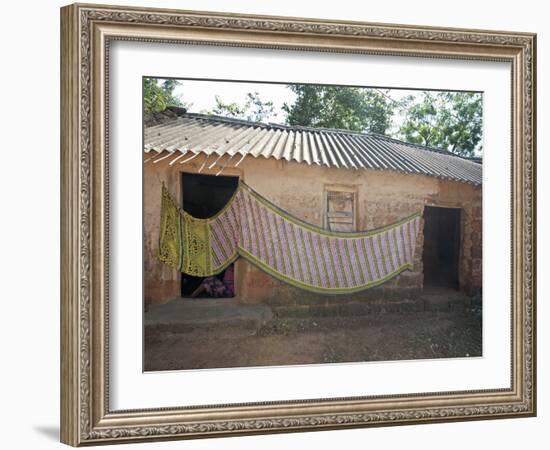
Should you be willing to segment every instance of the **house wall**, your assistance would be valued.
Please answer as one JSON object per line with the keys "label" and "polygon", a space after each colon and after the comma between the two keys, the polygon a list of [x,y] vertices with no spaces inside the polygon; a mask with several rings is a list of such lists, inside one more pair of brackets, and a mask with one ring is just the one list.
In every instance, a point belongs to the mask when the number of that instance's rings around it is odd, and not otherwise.
{"label": "house wall", "polygon": [[[459,270],[460,288],[470,293],[481,289],[481,189],[467,184],[442,180],[431,177],[385,171],[337,169],[271,159],[246,157],[238,167],[225,169],[222,174],[239,176],[254,189],[276,204],[302,220],[323,227],[324,195],[326,187],[355,190],[357,201],[357,230],[366,230],[389,224],[414,213],[423,211],[424,205],[462,208],[461,223],[462,235]],[[203,154],[184,164],[168,164],[173,158],[167,158],[157,163],[147,162],[144,167],[144,268],[146,304],[163,302],[180,294],[180,275],[157,260],[158,249],[161,188],[163,181],[171,193],[181,201],[181,172],[198,172],[205,160]],[[286,305],[303,302],[326,303],[330,298],[294,288],[271,277],[241,258],[236,262],[236,295],[242,303],[262,302]],[[415,254],[414,270],[405,272],[381,286],[348,296],[361,299],[413,296],[423,287],[422,263],[423,227],[422,221]],[[205,166],[201,173],[214,174],[226,163],[224,156],[211,171]]]}

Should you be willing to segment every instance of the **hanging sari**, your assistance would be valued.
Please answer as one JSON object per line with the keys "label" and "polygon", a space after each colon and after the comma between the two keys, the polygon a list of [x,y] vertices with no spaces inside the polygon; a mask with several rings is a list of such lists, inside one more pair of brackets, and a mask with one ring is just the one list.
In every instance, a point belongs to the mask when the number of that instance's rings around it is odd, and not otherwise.
{"label": "hanging sari", "polygon": [[377,230],[362,232],[338,232],[328,231],[295,218],[260,195],[242,181],[234,194],[222,210],[209,219],[196,219],[181,209],[163,185],[162,194],[159,258],[162,262],[189,275],[206,277],[220,273],[239,257],[243,257],[274,277],[292,285],[313,292],[332,294],[343,294],[355,292],[382,284],[402,272],[413,268],[414,254],[420,223],[420,214],[415,214],[398,222]]}

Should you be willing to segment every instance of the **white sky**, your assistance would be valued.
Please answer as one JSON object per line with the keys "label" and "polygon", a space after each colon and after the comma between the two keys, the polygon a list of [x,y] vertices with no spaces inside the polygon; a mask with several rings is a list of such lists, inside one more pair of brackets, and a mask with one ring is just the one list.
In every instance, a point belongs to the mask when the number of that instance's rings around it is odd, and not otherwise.
{"label": "white sky", "polygon": [[[174,91],[174,95],[179,96],[183,102],[191,104],[188,112],[197,113],[206,113],[216,106],[215,97],[219,96],[225,103],[236,103],[242,106],[246,101],[247,93],[257,92],[263,102],[272,101],[274,105],[274,114],[265,121],[284,125],[286,118],[286,113],[281,109],[285,103],[291,105],[295,102],[296,95],[284,84],[253,82],[194,80],[185,79],[180,80]],[[385,87],[380,89],[385,95],[397,101],[408,95],[419,96],[426,91],[401,89],[389,89]],[[387,132],[388,135],[395,136],[405,117],[396,109],[392,119],[392,124]],[[480,142],[474,153],[479,154]]]}
{"label": "white sky", "polygon": [[192,104],[188,112],[201,113],[212,110],[216,104],[215,97],[218,96],[226,103],[236,103],[240,105],[245,104],[247,92],[258,92],[262,101],[272,101],[274,105],[275,113],[268,121],[278,123],[285,123],[286,114],[281,110],[284,103],[292,104],[297,96],[283,84],[212,81],[180,80],[180,84],[174,90],[175,95],[181,95],[181,99]]}
{"label": "white sky", "polygon": [[[273,101],[275,112],[273,116],[269,118],[269,122],[280,123],[284,123],[286,118],[286,113],[281,109],[285,102],[292,105],[295,100],[296,96],[285,84],[281,84],[246,82],[212,81],[190,80],[179,80],[179,85],[175,88],[174,93],[177,96],[181,96],[181,100],[187,103],[192,103],[189,112],[198,113],[204,113],[213,109],[216,104],[215,97],[218,96],[226,103],[236,103],[240,105],[245,104],[247,92],[258,92],[262,101]],[[422,91],[398,89],[392,89],[387,95],[393,99],[398,100],[407,95],[419,95]]]}

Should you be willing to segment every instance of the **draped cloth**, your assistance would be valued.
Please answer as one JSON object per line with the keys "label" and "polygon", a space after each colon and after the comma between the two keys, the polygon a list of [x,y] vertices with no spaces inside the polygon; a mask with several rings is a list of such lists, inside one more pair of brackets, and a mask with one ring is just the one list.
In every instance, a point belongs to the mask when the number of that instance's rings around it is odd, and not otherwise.
{"label": "draped cloth", "polygon": [[164,185],[162,191],[159,257],[162,262],[187,274],[202,277],[218,274],[241,256],[274,277],[292,285],[310,291],[329,294],[342,294],[355,292],[382,284],[405,270],[413,268],[414,254],[420,222],[419,213],[382,228],[364,232],[338,232],[328,231],[295,218],[260,195],[241,181],[236,191],[221,211],[207,219],[194,218],[179,207]]}

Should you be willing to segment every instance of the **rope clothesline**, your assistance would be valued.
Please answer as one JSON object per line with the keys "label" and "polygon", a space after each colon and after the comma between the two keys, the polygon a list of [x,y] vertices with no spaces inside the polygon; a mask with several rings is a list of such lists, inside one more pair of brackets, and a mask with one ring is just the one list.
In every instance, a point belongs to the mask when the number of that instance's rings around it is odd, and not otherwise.
{"label": "rope clothesline", "polygon": [[420,212],[393,224],[374,230],[362,232],[343,232],[329,231],[298,219],[274,204],[241,181],[236,191],[221,211],[207,219],[197,219],[181,209],[163,184],[162,188],[159,257],[162,262],[186,274],[203,277],[219,274],[239,257],[244,258],[276,278],[297,287],[314,292],[330,294],[342,294],[355,292],[382,284],[402,272],[413,268],[414,254],[420,222]]}

